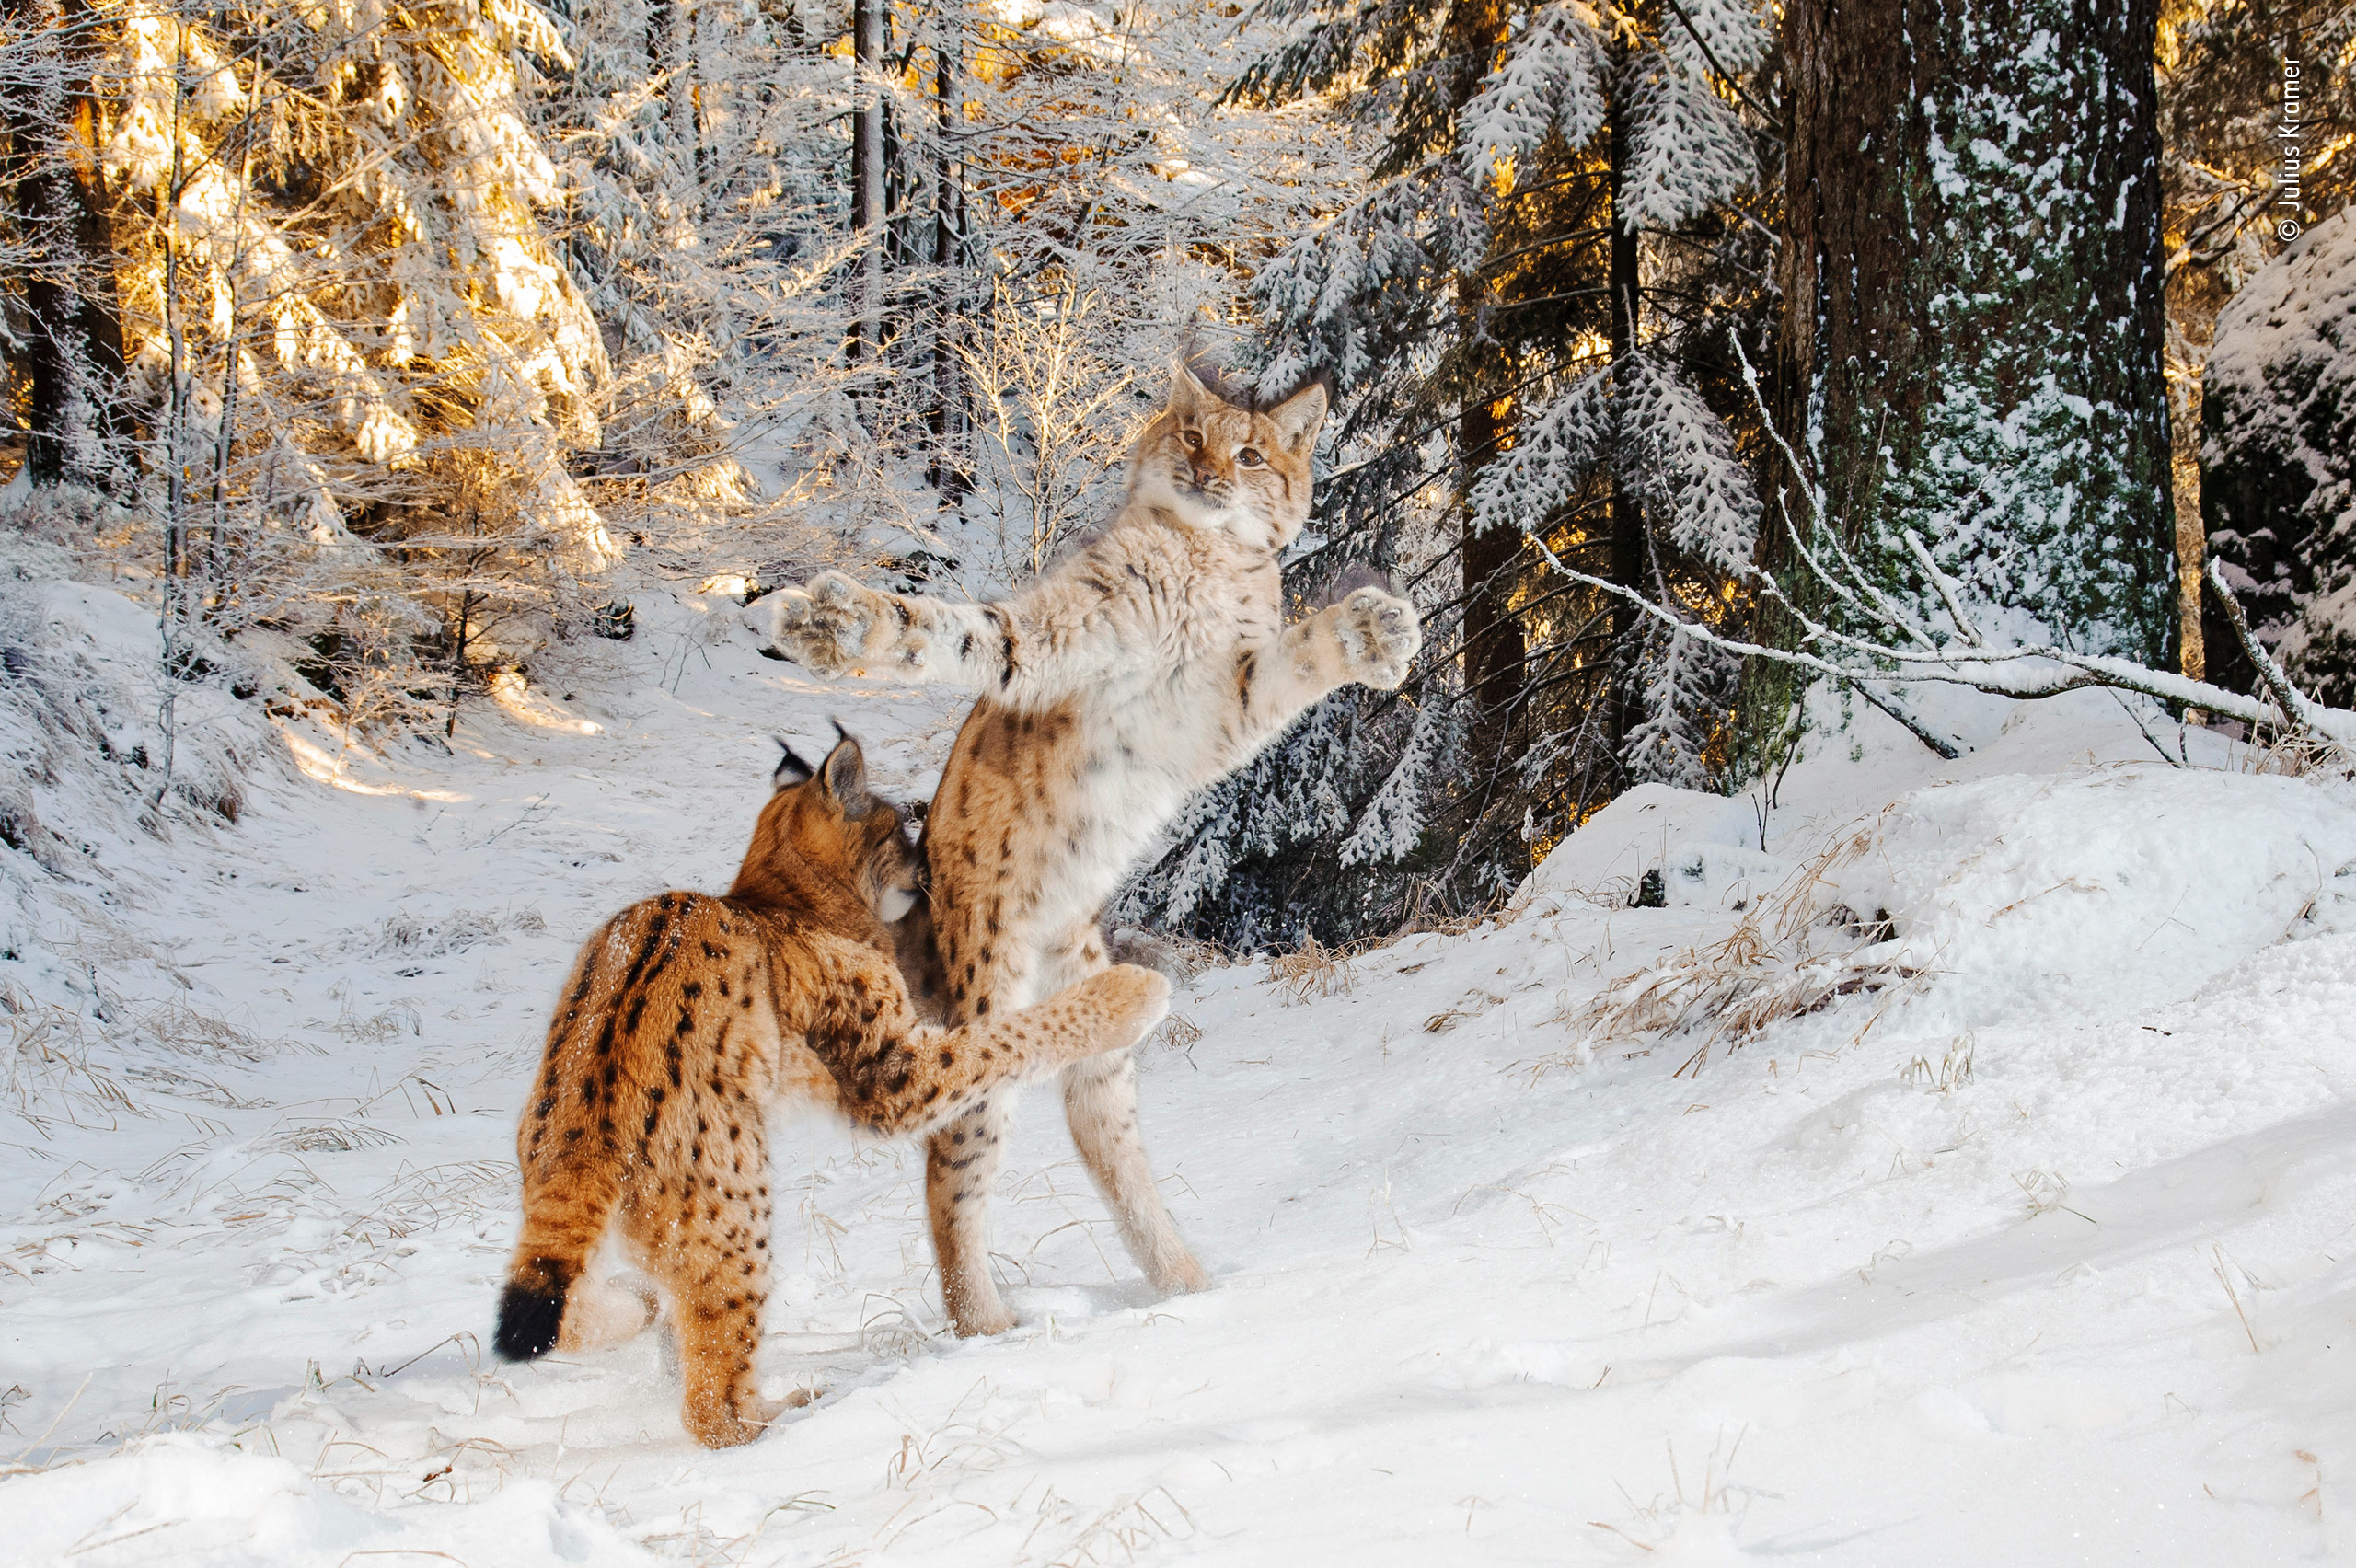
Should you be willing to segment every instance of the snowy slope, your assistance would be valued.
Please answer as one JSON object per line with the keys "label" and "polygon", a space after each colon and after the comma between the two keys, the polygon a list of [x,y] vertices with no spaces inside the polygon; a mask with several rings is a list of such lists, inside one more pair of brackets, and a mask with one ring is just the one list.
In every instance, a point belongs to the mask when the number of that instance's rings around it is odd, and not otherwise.
{"label": "snowy slope", "polygon": [[[572,945],[606,912],[661,886],[723,884],[762,795],[775,731],[818,739],[839,713],[904,793],[925,787],[960,714],[953,694],[819,688],[756,653],[724,601],[665,606],[646,595],[640,639],[524,717],[478,715],[454,757],[309,755],[256,784],[236,830],[183,836],[107,900],[104,944],[58,905],[44,951],[84,954],[123,1028],[87,1027],[127,1105],[19,1092],[0,1170],[0,1375],[20,1470],[0,1484],[0,1562],[147,1563],[1700,1563],[2269,1562],[2354,1555],[2341,1480],[2356,1464],[2356,944],[2331,888],[2356,813],[2344,788],[2238,773],[2220,744],[2171,769],[2111,703],[1942,715],[1981,748],[1951,767],[1861,721],[1790,771],[1763,827],[1746,801],[1613,844],[1575,836],[1506,918],[1281,975],[1263,962],[1206,971],[1179,1001],[1200,1039],[1147,1048],[1144,1115],[1177,1216],[1219,1282],[1199,1297],[1149,1299],[1080,1171],[1047,1093],[1033,1092],[1004,1180],[998,1239],[1022,1329],[987,1343],[940,1337],[915,1151],[799,1123],[780,1137],[782,1205],[767,1373],[828,1392],[750,1447],[713,1455],[686,1440],[655,1337],[605,1355],[502,1367],[481,1353],[514,1216],[510,1137],[545,1009]],[[1686,1068],[1706,1032],[1581,1038],[1600,989],[1722,940],[1778,904],[1769,886],[1864,831],[1820,895],[1886,905],[1891,931],[1808,927],[1827,955],[1914,940],[1898,982],[1860,988]],[[1593,894],[1691,839],[1751,868],[1658,910]]]}

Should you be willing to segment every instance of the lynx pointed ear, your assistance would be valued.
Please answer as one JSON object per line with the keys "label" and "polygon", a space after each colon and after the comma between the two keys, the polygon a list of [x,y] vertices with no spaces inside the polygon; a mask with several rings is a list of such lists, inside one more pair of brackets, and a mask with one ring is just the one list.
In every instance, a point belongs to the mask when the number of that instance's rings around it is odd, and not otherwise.
{"label": "lynx pointed ear", "polygon": [[1208,390],[1182,358],[1173,360],[1172,366],[1172,384],[1168,400],[1169,409],[1183,418],[1199,413],[1209,398]]}
{"label": "lynx pointed ear", "polygon": [[816,769],[796,753],[790,743],[782,737],[774,737],[780,748],[781,757],[772,776],[773,788],[780,790],[804,783],[816,775]]}
{"label": "lynx pointed ear", "polygon": [[859,743],[837,726],[841,738],[822,764],[818,775],[821,790],[841,808],[847,816],[854,818],[864,816],[872,804],[869,792],[862,752]]}
{"label": "lynx pointed ear", "polygon": [[1268,417],[1274,424],[1279,440],[1288,452],[1297,452],[1313,441],[1328,413],[1328,396],[1322,383],[1313,383],[1269,411]]}

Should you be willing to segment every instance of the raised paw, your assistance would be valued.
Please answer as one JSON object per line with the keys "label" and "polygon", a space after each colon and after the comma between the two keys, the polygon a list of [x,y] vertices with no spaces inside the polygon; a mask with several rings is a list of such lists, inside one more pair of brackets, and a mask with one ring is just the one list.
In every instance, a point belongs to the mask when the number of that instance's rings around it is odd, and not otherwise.
{"label": "raised paw", "polygon": [[1347,678],[1380,689],[1394,689],[1403,683],[1421,643],[1419,618],[1413,604],[1376,587],[1362,587],[1353,592],[1334,608],[1334,627]]}
{"label": "raised paw", "polygon": [[1100,1051],[1122,1050],[1137,1043],[1161,1023],[1168,1012],[1171,986],[1169,980],[1158,973],[1134,964],[1116,964],[1084,981],[1091,1003],[1103,1010],[1103,1025],[1097,1037]]}
{"label": "raised paw", "polygon": [[803,588],[781,590],[776,596],[772,638],[774,647],[815,674],[837,675],[877,654],[886,627],[894,622],[886,599],[839,571],[826,571]]}

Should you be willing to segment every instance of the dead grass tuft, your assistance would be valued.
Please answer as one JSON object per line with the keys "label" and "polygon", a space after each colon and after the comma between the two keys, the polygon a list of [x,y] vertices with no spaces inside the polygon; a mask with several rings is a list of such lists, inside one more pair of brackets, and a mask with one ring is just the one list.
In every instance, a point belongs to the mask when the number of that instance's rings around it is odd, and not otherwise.
{"label": "dead grass tuft", "polygon": [[2251,774],[2303,778],[2320,774],[2356,779],[2356,755],[2350,747],[2316,734],[2270,734],[2263,744],[2253,741],[2240,752],[2241,771]]}
{"label": "dead grass tuft", "polygon": [[1376,944],[1355,944],[1341,948],[1328,948],[1312,936],[1306,937],[1299,949],[1269,955],[1271,977],[1285,988],[1290,1002],[1299,1003],[1351,993],[1357,979],[1351,961]]}
{"label": "dead grass tuft", "polygon": [[1204,1037],[1205,1032],[1186,1016],[1172,1013],[1149,1039],[1167,1050],[1186,1055]]}
{"label": "dead grass tuft", "polygon": [[251,1146],[257,1153],[349,1152],[403,1142],[396,1134],[364,1123],[341,1117],[318,1124],[290,1127],[260,1137]]}
{"label": "dead grass tuft", "polygon": [[17,997],[18,1005],[0,1014],[0,1087],[20,1114],[39,1127],[52,1118],[75,1125],[118,1126],[121,1115],[147,1116],[111,1075],[90,1059],[98,1036],[82,1018],[53,1006],[40,1006]]}
{"label": "dead grass tuft", "polygon": [[1916,979],[1923,972],[1900,963],[1886,948],[1897,933],[1886,910],[1864,918],[1831,898],[1825,882],[1831,872],[1865,853],[1878,834],[1878,817],[1846,833],[1751,907],[1733,931],[1716,941],[1683,950],[1667,961],[1622,977],[1555,1016],[1574,1032],[1573,1050],[1540,1066],[1583,1066],[1600,1046],[1634,1046],[1625,1055],[1646,1055],[1661,1039],[1699,1035],[1699,1043],[1676,1076],[1698,1073],[1715,1047],[1738,1048],[1776,1022],[1821,1010],[1846,997],[1888,989]]}

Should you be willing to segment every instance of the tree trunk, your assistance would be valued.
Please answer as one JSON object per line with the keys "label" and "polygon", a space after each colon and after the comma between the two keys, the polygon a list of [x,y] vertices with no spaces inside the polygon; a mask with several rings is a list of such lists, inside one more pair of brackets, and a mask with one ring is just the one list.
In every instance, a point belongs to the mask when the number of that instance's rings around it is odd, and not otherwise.
{"label": "tree trunk", "polygon": [[[1523,537],[1511,527],[1475,532],[1468,501],[1479,472],[1509,447],[1515,406],[1502,389],[1514,384],[1511,358],[1484,346],[1488,284],[1476,269],[1457,279],[1457,351],[1463,362],[1458,438],[1461,490],[1460,558],[1464,603],[1462,628],[1463,679],[1472,715],[1467,740],[1477,766],[1492,767],[1502,755],[1528,658],[1526,632],[1511,601]],[[1446,26],[1448,52],[1455,63],[1449,96],[1459,110],[1472,99],[1507,35],[1508,16],[1497,0],[1467,0],[1451,7]]]}
{"label": "tree trunk", "polygon": [[[1611,358],[1615,368],[1627,363],[1639,341],[1639,236],[1621,220],[1628,144],[1617,94],[1606,120],[1610,164],[1610,249]],[[1608,506],[1611,549],[1610,578],[1614,582],[1642,591],[1646,554],[1645,519],[1639,500],[1628,492],[1615,466]],[[1630,638],[1642,617],[1632,605],[1615,599],[1611,614],[1614,664],[1608,710],[1612,754],[1616,756],[1636,719]]]}
{"label": "tree trunk", "polygon": [[2086,649],[2159,662],[2173,640],[2173,564],[2154,54],[2158,0],[2095,6],[2079,0],[1795,0],[1784,12],[1791,114],[1779,424],[1822,482],[1830,522],[1870,581],[1909,605],[1923,627],[1947,631],[1946,615],[1900,536],[1912,527],[1971,597]]}
{"label": "tree trunk", "polygon": [[956,139],[962,123],[962,15],[949,0],[941,0],[934,52],[938,160],[933,180],[934,215],[931,259],[939,276],[941,303],[935,320],[932,364],[934,402],[930,416],[933,455],[930,477],[942,511],[959,511],[970,482],[960,448],[965,424],[964,398],[956,338],[963,329],[964,259],[964,176]]}
{"label": "tree trunk", "polygon": [[58,59],[71,85],[64,91],[31,90],[8,95],[6,178],[18,237],[35,248],[38,259],[23,273],[22,287],[30,332],[25,349],[29,385],[28,478],[36,486],[73,482],[105,485],[112,476],[111,444],[122,433],[119,398],[124,362],[120,307],[113,272],[113,245],[98,147],[100,127],[87,77],[98,50],[93,20],[78,0],[62,6],[18,3],[7,6],[7,19],[19,37],[48,30],[59,38]]}
{"label": "tree trunk", "polygon": [[854,0],[853,49],[858,76],[853,87],[851,167],[851,229],[866,242],[859,259],[854,295],[855,317],[849,354],[853,361],[874,358],[881,348],[886,213],[884,110],[880,83],[888,29],[887,0]]}
{"label": "tree trunk", "polygon": [[[1464,598],[1462,639],[1465,690],[1473,714],[1469,738],[1473,756],[1484,767],[1502,753],[1527,659],[1525,629],[1510,601],[1523,536],[1508,526],[1475,533],[1468,506],[1464,511],[1460,547]],[[1461,482],[1467,494],[1479,472],[1510,443],[1510,408],[1475,392],[1460,412]]]}

